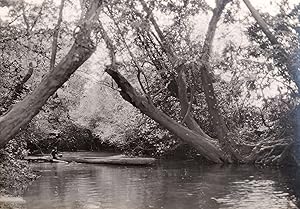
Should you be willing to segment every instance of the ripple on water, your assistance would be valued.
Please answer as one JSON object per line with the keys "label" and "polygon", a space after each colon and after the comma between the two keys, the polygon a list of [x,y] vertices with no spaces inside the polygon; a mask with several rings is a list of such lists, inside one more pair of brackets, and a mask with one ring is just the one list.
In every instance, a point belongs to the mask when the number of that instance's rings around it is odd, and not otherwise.
{"label": "ripple on water", "polygon": [[283,174],[278,170],[259,169],[251,167],[202,166],[198,164],[177,163],[162,165],[155,167],[141,167],[103,166],[98,165],[76,164],[69,165],[63,164],[57,164],[37,165],[36,169],[41,170],[41,177],[31,185],[24,195],[28,209],[91,209],[95,208],[108,209],[145,209],[149,208],[180,209],[189,209],[200,208],[205,209],[226,208],[245,209],[264,208],[277,209],[296,208],[294,194],[289,192],[291,186],[295,184],[295,178],[286,177],[287,180],[291,181],[289,185],[285,182]]}
{"label": "ripple on water", "polygon": [[278,209],[287,209],[298,208],[295,203],[295,199],[288,193],[283,191],[276,191],[274,187],[275,182],[271,180],[250,180],[248,179],[244,181],[231,182],[231,191],[235,191],[231,193],[219,198],[214,199],[225,208],[229,208],[231,207],[237,209],[271,208]]}

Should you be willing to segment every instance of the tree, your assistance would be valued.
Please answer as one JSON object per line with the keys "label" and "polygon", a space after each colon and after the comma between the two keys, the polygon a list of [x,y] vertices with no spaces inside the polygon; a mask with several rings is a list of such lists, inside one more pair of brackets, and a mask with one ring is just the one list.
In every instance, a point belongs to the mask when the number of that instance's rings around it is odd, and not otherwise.
{"label": "tree", "polygon": [[90,1],[86,10],[86,11],[82,13],[82,18],[76,32],[74,43],[67,55],[60,61],[54,69],[45,76],[37,88],[33,92],[20,102],[13,107],[9,112],[0,118],[0,147],[4,146],[6,142],[14,137],[21,127],[27,124],[39,111],[46,102],[49,97],[55,93],[55,92],[75,71],[79,67],[90,57],[95,50],[96,47],[94,42],[91,37],[94,21],[97,17],[99,10],[99,8],[102,2],[94,1]]}
{"label": "tree", "polygon": [[[298,29],[291,24],[288,23],[280,25],[283,26],[283,31],[287,31],[291,37],[295,37],[296,41],[294,42],[294,46],[290,47],[283,43],[286,40],[279,41],[275,34],[271,31],[268,25],[256,9],[252,5],[249,0],[243,0],[249,10],[262,31],[265,35],[273,48],[274,52],[273,57],[277,66],[278,64],[281,69],[283,75],[285,73],[289,75],[288,78],[293,81],[296,86],[296,100],[299,96],[300,81],[299,62],[299,33]],[[295,129],[294,140],[288,145],[284,151],[284,154],[287,155],[286,153],[292,150],[292,156],[298,164],[299,158],[299,149],[300,145],[299,138],[299,124],[298,120],[299,114],[299,103],[296,103],[294,111],[295,116],[294,116]],[[299,22],[299,5],[296,5],[294,9],[287,16],[291,19],[296,17]],[[282,13],[285,10],[283,9],[285,2],[283,2],[283,6],[281,7]]]}
{"label": "tree", "polygon": [[[178,92],[178,96],[181,104],[182,116],[186,122],[188,128],[186,128],[155,108],[151,101],[148,97],[144,98],[138,93],[133,88],[126,80],[126,79],[118,73],[117,74],[115,61],[114,48],[111,41],[106,33],[102,33],[108,47],[110,47],[111,53],[112,67],[106,69],[106,72],[111,75],[122,90],[121,94],[124,99],[132,104],[151,118],[158,122],[163,126],[182,139],[187,141],[197,147],[201,152],[205,156],[210,160],[218,163],[226,161],[231,162],[231,159],[227,157],[225,153],[221,151],[219,147],[211,144],[212,139],[206,134],[194,120],[188,111],[188,101],[186,91],[186,84],[183,78],[183,72],[187,70],[182,69],[188,67],[178,59],[167,41],[145,2],[144,0],[139,1],[142,5],[155,29],[164,50],[172,66],[175,70],[178,76],[177,80]],[[227,2],[225,1],[221,1],[216,8],[210,25],[211,29],[207,35],[207,40],[205,44],[204,56],[206,56],[203,61],[208,61],[211,43],[217,23],[221,13]],[[210,82],[208,72],[204,67],[204,86],[210,86],[206,91],[206,97],[209,98],[215,97],[213,90],[211,80]],[[211,109],[210,113],[219,116],[217,111],[215,98],[211,99],[208,99]],[[219,127],[220,121],[214,123]],[[224,134],[222,130],[220,134]],[[136,63],[136,67],[139,68],[139,67]]]}
{"label": "tree", "polygon": [[[228,9],[228,5],[235,7],[236,1],[218,0],[214,9],[201,1],[150,1],[141,0],[137,1],[119,0],[103,4],[102,15],[106,16],[105,21],[97,17],[100,5],[95,1],[89,2],[81,1],[81,5],[89,7],[83,14],[79,25],[75,31],[75,42],[69,52],[54,68],[57,34],[57,30],[55,30],[52,48],[51,70],[43,79],[36,89],[4,115],[0,117],[0,148],[15,135],[19,129],[30,121],[38,112],[48,99],[70,76],[79,66],[89,58],[96,48],[95,43],[92,39],[92,31],[100,32],[109,50],[110,64],[106,67],[106,71],[118,85],[121,96],[135,107],[175,135],[196,148],[200,154],[215,163],[230,163],[234,162],[245,163],[259,162],[264,163],[281,163],[289,149],[289,139],[275,140],[276,137],[255,141],[254,145],[248,146],[246,154],[242,153],[243,149],[238,148],[242,145],[231,136],[235,131],[229,128],[234,128],[238,126],[229,124],[236,113],[232,112],[226,113],[226,110],[235,111],[230,105],[241,98],[241,94],[244,90],[235,90],[235,96],[231,96],[229,91],[219,89],[228,84],[215,74],[216,68],[224,68],[233,73],[237,68],[242,67],[247,71],[247,67],[263,69],[267,66],[253,61],[231,64],[241,58],[250,57],[252,52],[248,50],[246,55],[235,55],[235,59],[226,57],[229,53],[234,54],[234,50],[239,51],[244,49],[235,49],[234,44],[226,46],[220,59],[214,58],[213,45],[218,24],[222,21],[225,23],[231,19],[230,14],[232,8]],[[288,76],[298,85],[296,79],[298,75],[291,59],[287,59],[288,51],[282,46],[278,46],[279,41],[271,33],[256,10],[252,8],[247,0],[245,2],[265,34],[274,47],[274,55],[273,60],[279,70],[288,72]],[[211,16],[204,40],[192,40],[189,34],[190,30],[189,17],[199,13],[199,11],[210,12]],[[249,122],[248,118],[255,114],[252,120],[257,120],[258,111],[242,106],[237,108],[240,120],[254,127],[254,122]],[[208,132],[198,120],[201,116],[197,111],[202,104],[206,110],[213,132]],[[162,27],[155,17],[156,13],[169,13],[172,18],[170,26]],[[157,99],[163,93],[174,102],[171,110],[167,111],[157,104],[168,102]],[[245,86],[249,90],[256,89],[255,80],[249,79]],[[286,64],[286,69],[281,66],[280,60]],[[174,111],[171,117],[165,113]],[[237,78],[237,82],[241,83],[243,78]],[[25,20],[26,24],[30,30],[30,24]],[[267,124],[262,113],[263,123]],[[220,93],[226,94],[227,100]],[[61,17],[57,24],[59,29]],[[126,79],[124,73],[130,78]],[[119,58],[124,61],[119,63]],[[230,104],[224,105],[224,101]],[[110,26],[104,24],[108,22]]]}
{"label": "tree", "polygon": [[[211,69],[212,60],[210,60],[211,56],[212,41],[216,30],[216,25],[225,6],[229,2],[225,1],[217,1],[216,7],[213,11],[213,13],[202,49],[200,58],[193,61],[180,59],[171,45],[172,40],[168,39],[166,33],[161,30],[151,10],[156,5],[151,2],[148,7],[145,1],[141,0],[140,2],[146,15],[144,15],[136,9],[134,11],[136,16],[132,18],[135,22],[141,21],[146,31],[145,34],[152,34],[155,38],[157,43],[162,50],[162,58],[164,61],[159,63],[161,66],[166,65],[174,70],[176,77],[177,94],[181,109],[181,118],[186,127],[180,123],[172,119],[153,105],[152,99],[149,91],[143,86],[140,78],[138,77],[144,96],[127,81],[120,73],[122,67],[116,64],[115,47],[106,32],[102,32],[108,48],[110,49],[111,65],[107,67],[106,72],[113,78],[120,88],[120,93],[123,98],[144,113],[174,134],[183,140],[191,144],[199,150],[207,159],[217,163],[224,162],[231,162],[250,163],[254,162],[273,163],[281,163],[286,156],[290,146],[287,146],[290,140],[275,141],[271,140],[262,141],[251,148],[252,152],[242,156],[237,149],[238,145],[228,135],[228,131],[223,117],[220,112],[220,108],[218,104],[217,97],[214,91],[213,80],[213,73]],[[202,87],[204,92],[209,113],[213,123],[217,136],[218,142],[206,134],[200,127],[194,119],[191,113],[192,96],[190,96],[190,103],[187,94],[186,73],[190,70],[191,66],[201,72]],[[127,45],[126,47],[132,59],[133,66],[138,72],[137,76],[146,71],[139,63],[137,57]],[[179,6],[181,10],[185,9],[186,4]],[[172,5],[172,10],[181,11],[176,9],[176,5]],[[152,63],[156,68],[161,68],[154,63]],[[285,58],[285,53],[280,55]],[[121,38],[123,42],[126,42],[124,38]],[[120,27],[116,26],[120,32]],[[188,62],[193,64],[187,64]]]}

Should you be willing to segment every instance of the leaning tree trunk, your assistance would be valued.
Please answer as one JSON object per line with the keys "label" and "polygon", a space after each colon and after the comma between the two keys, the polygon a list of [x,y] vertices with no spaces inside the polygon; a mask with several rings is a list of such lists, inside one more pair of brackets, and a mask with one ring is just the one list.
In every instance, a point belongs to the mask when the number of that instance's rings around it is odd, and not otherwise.
{"label": "leaning tree trunk", "polygon": [[216,6],[213,11],[213,15],[209,23],[208,28],[202,50],[201,60],[200,58],[199,63],[199,69],[201,76],[203,90],[205,95],[205,99],[208,107],[208,111],[210,115],[212,123],[213,129],[216,132],[217,138],[229,161],[236,161],[243,162],[244,160],[242,156],[233,148],[229,137],[228,136],[228,130],[226,126],[224,118],[221,114],[217,99],[213,85],[213,70],[210,63],[211,59],[210,60],[212,49],[212,45],[215,34],[217,28],[217,24],[225,7],[231,0],[221,0],[216,2]]}
{"label": "leaning tree trunk", "polygon": [[[189,104],[187,96],[187,91],[186,82],[184,79],[184,73],[188,71],[188,66],[184,63],[179,63],[180,59],[176,55],[172,47],[165,38],[158,24],[153,16],[151,11],[146,4],[145,0],[140,0],[143,7],[149,17],[150,22],[152,23],[157,34],[160,39],[162,46],[170,61],[177,73],[177,77],[176,81],[178,89],[178,98],[180,103],[181,111],[181,116],[183,117],[183,121],[189,129],[193,131],[203,138],[208,142],[216,144],[218,146],[216,141],[205,133],[192,116],[192,115],[189,109]],[[209,92],[205,96],[210,99],[210,98],[214,99],[208,101],[208,105],[212,111],[210,111],[213,121],[217,121],[218,126],[215,130],[219,133],[223,133],[217,135],[223,137],[218,141],[224,143],[224,139],[227,133],[224,128],[226,126],[222,126],[222,130],[219,125],[220,124],[222,125],[226,123],[221,123],[222,119],[219,114],[215,95],[213,90],[212,83],[207,76],[209,74],[205,74],[204,80],[209,82],[206,82],[206,84],[211,84],[211,85],[205,86],[209,89],[205,92]],[[225,6],[228,1],[226,0],[221,0],[217,5],[216,9],[214,9],[214,13],[209,25],[208,33],[205,44],[205,45],[209,47],[204,48],[204,52],[208,49],[207,55],[210,56],[209,52],[210,52],[212,40],[214,36],[216,28],[216,25]],[[230,158],[231,157],[227,156],[225,161],[231,162]],[[223,153],[223,155],[223,161],[225,158]],[[221,146],[224,148],[225,146]],[[206,60],[209,61],[209,59]]]}
{"label": "leaning tree trunk", "polygon": [[68,53],[52,71],[44,78],[36,89],[22,101],[17,104],[6,114],[0,117],[0,148],[4,147],[6,143],[16,135],[20,129],[31,121],[31,120],[39,111],[46,102],[49,97],[54,94],[57,89],[62,86],[77,69],[92,55],[96,48],[90,36],[92,31],[94,20],[96,19],[101,2],[102,1],[96,1],[91,2],[90,6],[85,14],[85,18],[83,19],[80,27],[80,31],[76,34],[75,42]]}
{"label": "leaning tree trunk", "polygon": [[207,159],[213,162],[218,163],[223,163],[227,160],[224,157],[223,153],[218,147],[208,141],[211,140],[185,127],[168,116],[159,110],[153,105],[151,101],[139,94],[132,86],[120,73],[115,70],[108,67],[106,71],[114,80],[118,85],[121,90],[120,93],[123,98],[137,108],[143,113],[148,116],[152,119],[157,122],[172,133],[193,146]]}
{"label": "leaning tree trunk", "polygon": [[192,115],[190,110],[189,109],[189,104],[187,94],[187,87],[186,82],[184,79],[185,72],[187,72],[188,68],[186,64],[184,63],[180,63],[179,64],[180,60],[176,55],[172,47],[169,43],[165,38],[162,31],[159,26],[154,17],[151,11],[144,0],[140,0],[140,1],[150,20],[153,25],[156,32],[157,33],[161,43],[162,43],[162,47],[167,55],[177,74],[176,82],[178,89],[178,97],[180,104],[181,110],[180,112],[183,119],[183,121],[187,126],[190,129],[196,132],[211,142],[216,141],[206,134],[195,120]]}
{"label": "leaning tree trunk", "polygon": [[226,0],[222,0],[217,2],[216,8],[213,11],[213,15],[209,23],[208,28],[202,50],[202,56],[200,62],[200,69],[203,90],[205,95],[206,102],[208,107],[208,111],[211,117],[212,125],[213,123],[213,128],[216,132],[217,137],[219,140],[222,147],[226,147],[227,142],[227,133],[228,131],[223,118],[220,112],[216,96],[213,85],[213,80],[212,69],[210,63],[210,58],[212,49],[212,45],[218,23],[221,15],[226,5],[230,1]]}
{"label": "leaning tree trunk", "polygon": [[[192,130],[183,126],[183,125],[174,120],[155,107],[149,97],[145,97],[138,93],[126,79],[116,70],[118,65],[116,64],[115,49],[112,41],[101,24],[100,25],[101,32],[104,40],[110,52],[109,54],[111,61],[111,65],[106,68],[106,72],[111,76],[118,85],[121,90],[120,93],[124,100],[129,102],[143,113],[148,116],[152,119],[157,122],[172,133],[186,142],[190,144],[194,147],[205,157],[209,160],[216,163],[223,163],[227,161],[224,157],[222,150],[219,149],[218,145],[211,143],[211,138],[205,134],[202,130],[199,134],[196,130]],[[185,104],[185,108],[187,103],[186,90],[186,85],[181,75],[179,83],[181,86],[181,91],[180,95],[184,98]],[[176,69],[178,72],[182,72],[182,67],[185,67],[185,65],[179,65]],[[193,118],[189,116],[191,120]]]}
{"label": "leaning tree trunk", "polygon": [[300,93],[300,80],[299,61],[299,57],[298,52],[294,52],[297,53],[294,55],[290,54],[278,40],[274,34],[272,33],[267,24],[257,10],[254,8],[249,0],[243,0],[245,4],[260,27],[263,32],[274,47],[276,49],[280,52],[282,57],[284,57],[284,58],[286,62],[287,71],[294,82],[296,84],[298,93]]}

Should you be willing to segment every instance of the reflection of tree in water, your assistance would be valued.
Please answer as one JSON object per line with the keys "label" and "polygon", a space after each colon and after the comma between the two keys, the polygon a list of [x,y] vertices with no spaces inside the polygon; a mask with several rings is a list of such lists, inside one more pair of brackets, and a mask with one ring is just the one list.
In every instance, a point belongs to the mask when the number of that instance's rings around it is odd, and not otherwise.
{"label": "reflection of tree in water", "polygon": [[285,168],[281,168],[280,170],[280,173],[279,180],[275,185],[280,188],[283,189],[291,195],[289,196],[292,196],[298,208],[300,208],[300,172],[299,168],[293,167],[289,167]]}
{"label": "reflection of tree in water", "polygon": [[253,167],[253,168],[246,166],[241,172],[238,166],[231,171],[237,174],[236,178],[229,182],[229,186],[228,191],[230,192],[223,196],[218,196],[215,200],[225,207],[232,207],[237,209],[242,208],[275,208],[279,209],[280,208],[284,209],[289,208],[297,208],[297,201],[293,193],[290,189],[289,185],[284,179],[280,170],[273,168],[267,168],[261,169]]}
{"label": "reflection of tree in water", "polygon": [[150,168],[124,167],[114,166],[105,166],[74,164],[68,164],[66,165],[59,165],[54,168],[49,168],[53,171],[44,173],[42,177],[36,181],[25,198],[27,201],[29,208],[51,208],[63,207],[70,208],[112,208],[116,209],[133,208],[143,208],[145,204],[148,200],[153,201],[157,200],[156,193],[151,191],[161,191],[161,181],[157,170]]}
{"label": "reflection of tree in water", "polygon": [[225,206],[233,207],[237,209],[240,208],[245,208],[243,209],[250,208],[280,208],[284,209],[289,208],[297,208],[293,201],[289,197],[289,193],[281,191],[276,191],[274,187],[274,181],[270,180],[245,180],[247,181],[233,182],[230,189],[236,191],[227,195],[222,198],[218,198],[215,200]]}

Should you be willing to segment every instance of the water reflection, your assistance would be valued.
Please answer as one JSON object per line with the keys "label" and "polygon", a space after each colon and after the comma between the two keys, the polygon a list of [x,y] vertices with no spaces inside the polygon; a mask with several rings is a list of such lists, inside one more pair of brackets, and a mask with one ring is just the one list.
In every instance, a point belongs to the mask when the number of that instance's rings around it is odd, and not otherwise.
{"label": "water reflection", "polygon": [[193,162],[167,162],[155,167],[145,167],[141,168],[135,167],[105,166],[81,164],[40,164],[34,167],[42,172],[42,177],[33,183],[25,194],[28,208],[33,209],[41,208],[50,209],[75,209],[92,208],[111,209],[145,209],[149,208],[180,209],[186,209],[201,208],[205,209],[224,208],[296,208],[299,192],[299,181],[297,177],[297,170],[283,170],[267,168],[262,169],[246,166],[202,166]]}

